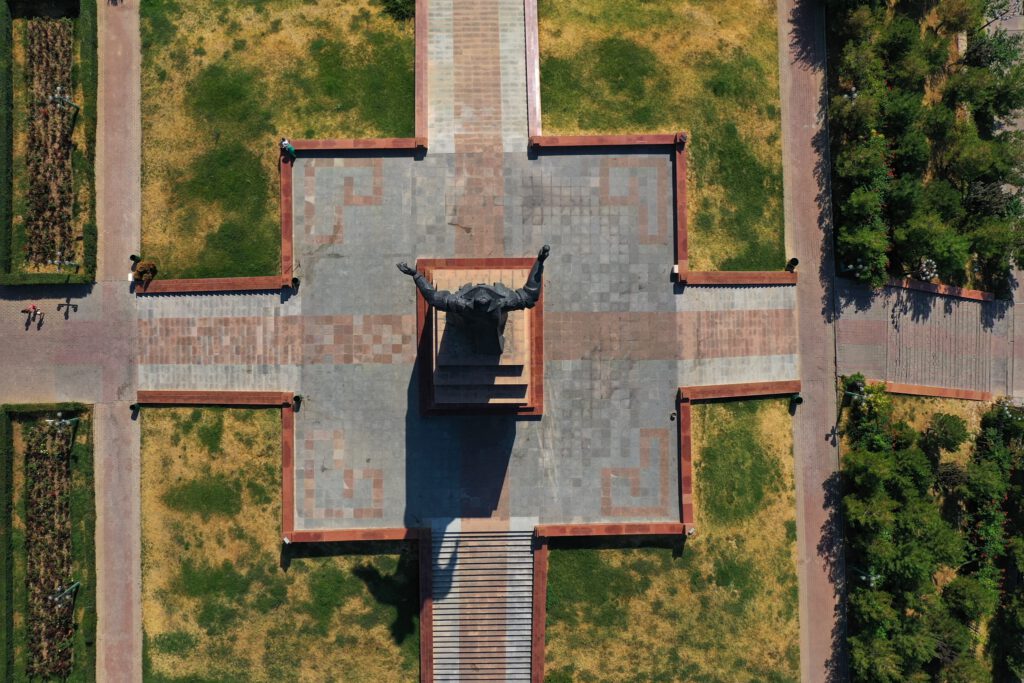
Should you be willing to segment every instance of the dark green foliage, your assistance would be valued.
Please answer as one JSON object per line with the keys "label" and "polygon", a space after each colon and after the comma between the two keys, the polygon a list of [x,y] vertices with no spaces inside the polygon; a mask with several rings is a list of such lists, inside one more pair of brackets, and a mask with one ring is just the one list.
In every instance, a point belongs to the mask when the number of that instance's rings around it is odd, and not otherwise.
{"label": "dark green foliage", "polygon": [[415,18],[415,0],[382,0],[383,9],[386,14],[397,21],[406,21]]}
{"label": "dark green foliage", "polygon": [[[1011,258],[1023,244],[1024,207],[1017,196],[1024,181],[1019,170],[1024,154],[1018,135],[1002,130],[1024,108],[1024,59],[1019,38],[983,27],[991,7],[981,0],[944,0],[937,5],[938,29],[927,22],[925,4],[902,3],[891,13],[879,3],[862,0],[829,0],[829,20],[831,52],[830,127],[838,270],[877,287],[891,276],[919,275],[923,263],[931,261],[940,280],[954,284],[966,283],[971,262],[984,286],[1004,293]],[[958,61],[949,60],[951,36],[960,31],[967,33],[967,49]],[[938,188],[942,205],[929,202],[929,185]],[[939,100],[925,94],[930,89],[942,95]]]}
{"label": "dark green foliage", "polygon": [[[12,586],[13,554],[11,532],[12,510],[12,479],[13,447],[10,417],[6,411],[0,409],[0,680],[11,680],[13,676],[13,621]],[[3,3],[1,12],[8,13],[7,4]]]}
{"label": "dark green foliage", "polygon": [[225,560],[220,566],[208,565],[195,565],[190,559],[185,559],[182,564],[181,574],[178,580],[178,589],[185,595],[207,599],[213,597],[220,597],[230,601],[237,601],[247,594],[252,583],[252,578],[238,571],[229,560]]}
{"label": "dark green foliage", "polygon": [[242,508],[241,485],[237,480],[231,480],[220,474],[204,475],[195,479],[176,484],[167,491],[163,497],[163,501],[168,507],[182,512],[198,514],[205,519],[215,515],[229,517],[238,514]]}
{"label": "dark green foliage", "polygon": [[[878,386],[859,391],[859,376],[847,380],[845,387],[851,409],[845,430],[853,448],[843,458],[843,511],[846,531],[849,631],[852,676],[855,681],[899,681],[921,678],[950,681],[991,681],[986,665],[977,657],[979,626],[996,615],[988,646],[995,670],[1014,671],[1014,650],[1024,656],[1024,620],[1018,620],[1020,575],[1017,562],[1024,562],[1020,495],[1021,447],[1024,430],[1024,411],[999,402],[984,416],[967,469],[938,460],[942,451],[954,451],[969,437],[963,420],[947,414],[934,414],[925,433],[917,439],[928,456],[905,436],[906,425],[894,425],[889,397]],[[957,574],[936,592],[937,576],[953,569]]]}
{"label": "dark green foliage", "polygon": [[1,2],[0,7],[0,191],[0,249],[0,274],[8,273],[11,267],[12,195],[11,189],[13,184],[12,165],[13,122],[12,124],[13,102],[12,70],[13,66],[12,45],[12,22],[10,10],[7,2]]}
{"label": "dark green foliage", "polygon": [[955,451],[967,440],[969,435],[967,429],[966,423],[961,417],[943,413],[936,413],[932,417],[926,430],[921,436],[921,445],[923,450],[937,460],[939,451],[945,451],[950,452]]}

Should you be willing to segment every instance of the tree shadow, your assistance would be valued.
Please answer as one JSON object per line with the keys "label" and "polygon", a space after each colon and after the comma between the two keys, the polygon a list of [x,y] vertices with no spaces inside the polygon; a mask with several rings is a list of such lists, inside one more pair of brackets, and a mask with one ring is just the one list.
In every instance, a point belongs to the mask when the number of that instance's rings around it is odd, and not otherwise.
{"label": "tree shadow", "polygon": [[397,554],[399,558],[394,573],[384,575],[378,567],[368,562],[363,562],[352,569],[352,574],[363,581],[372,597],[381,604],[395,608],[395,618],[389,626],[389,631],[395,644],[400,645],[415,631],[418,620],[421,597],[419,591],[419,543],[415,541],[355,541],[351,542],[318,542],[282,544],[280,548],[280,568],[287,573],[294,559],[303,559],[354,556],[364,557]]}
{"label": "tree shadow", "polygon": [[823,508],[827,513],[817,548],[818,554],[824,561],[830,582],[835,589],[836,603],[831,638],[832,644],[830,654],[826,662],[826,680],[830,683],[837,683],[847,680],[846,623],[846,572],[845,568],[843,526],[841,511],[842,495],[841,473],[833,472],[823,484],[824,494]]}

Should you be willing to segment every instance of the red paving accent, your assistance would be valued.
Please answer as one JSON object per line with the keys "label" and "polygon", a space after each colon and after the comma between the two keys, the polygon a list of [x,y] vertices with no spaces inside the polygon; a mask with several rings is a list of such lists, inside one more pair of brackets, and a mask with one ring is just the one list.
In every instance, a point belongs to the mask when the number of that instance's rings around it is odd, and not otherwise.
{"label": "red paving accent", "polygon": [[294,441],[295,422],[293,409],[290,404],[282,409],[282,537],[287,538],[294,530]]}
{"label": "red paving accent", "polygon": [[415,528],[364,528],[362,529],[330,530],[319,531],[311,530],[285,530],[284,534],[292,543],[305,542],[343,542],[366,541],[387,541],[416,540],[423,531]]}
{"label": "red paving accent", "polygon": [[[454,252],[456,256],[501,257],[504,253],[504,179],[503,148],[500,138],[481,135],[468,135],[456,134],[455,139],[455,180],[452,192],[454,213],[448,222],[455,227]],[[495,71],[499,68],[496,43],[488,55]],[[475,106],[487,108],[485,99],[478,99]]]}
{"label": "red paving accent", "polygon": [[795,285],[798,281],[798,276],[796,272],[783,271],[688,271],[685,275],[685,281],[683,277],[678,278],[690,285],[702,285],[706,286],[723,285],[735,286],[740,285]]}
{"label": "red paving accent", "polygon": [[954,297],[979,301],[994,301],[996,297],[993,293],[987,291],[964,288],[948,285],[938,284],[911,279],[893,280],[888,283],[889,287],[920,291]]}
{"label": "red paving accent", "polygon": [[549,554],[548,539],[540,536],[537,540],[537,547],[533,554],[532,632],[531,659],[531,683],[543,683],[546,645],[546,603],[549,565]]}
{"label": "red paving accent", "polygon": [[734,398],[779,396],[799,393],[801,388],[800,380],[727,384],[680,387],[680,397],[685,400],[694,401],[703,401]]}
{"label": "red paving accent", "polygon": [[432,586],[432,531],[428,528],[422,528],[419,533],[418,559],[419,563],[420,623],[420,683],[433,683],[433,661]]}
{"label": "red paving accent", "polygon": [[361,315],[313,316],[305,318],[302,361],[307,364],[329,363],[338,364],[365,364],[374,363],[393,364],[412,363],[415,359],[416,322],[414,314],[404,315]]}
{"label": "red paving accent", "polygon": [[415,39],[415,116],[415,122],[414,126],[416,147],[427,147],[428,117],[428,49],[427,45],[428,31],[428,0],[416,0],[415,5],[414,31]]}
{"label": "red paving accent", "polygon": [[[669,515],[669,434],[667,429],[640,429],[640,455],[638,467],[603,468],[601,473],[602,483],[602,494],[601,507],[602,515],[613,517],[641,518],[646,517],[660,517]],[[630,495],[635,498],[641,496],[641,473],[652,465],[652,453],[655,449],[660,482],[659,505],[646,507],[634,507],[615,505],[612,499],[612,477],[619,477],[628,479],[630,483]],[[658,442],[656,447],[653,442]]]}
{"label": "red paving accent", "polygon": [[[638,240],[640,244],[667,244],[669,228],[665,213],[655,208],[656,216],[651,216],[646,203],[640,196],[639,187],[639,179],[636,175],[629,177],[627,194],[614,196],[611,192],[611,168],[650,168],[654,170],[657,180],[657,197],[665,197],[669,195],[669,180],[667,170],[663,164],[651,159],[629,158],[608,158],[601,161],[599,181],[600,198],[603,205],[614,206],[635,206],[637,211]],[[652,234],[651,223],[656,224],[656,229]]]}
{"label": "red paving accent", "polygon": [[578,524],[544,524],[535,526],[535,535],[539,538],[609,536],[651,535],[677,535],[683,533],[685,524],[677,522],[658,522],[642,523],[600,523]]}
{"label": "red paving accent", "polygon": [[[429,306],[424,298],[417,291],[417,358],[419,376],[421,413],[429,415],[501,413],[510,413],[523,416],[539,416],[543,414],[544,393],[543,386],[544,338],[544,324],[543,313],[544,295],[542,290],[540,298],[531,311],[533,316],[531,350],[530,399],[525,405],[496,404],[486,406],[449,404],[437,408],[433,404],[433,377],[432,326],[427,324],[430,317]],[[532,268],[535,258],[493,258],[455,259],[417,259],[416,267],[429,281],[434,269],[456,270],[469,269]]]}
{"label": "red paving accent", "polygon": [[679,133],[677,137],[674,153],[675,191],[674,200],[676,219],[676,250],[677,278],[685,282],[689,270],[688,251],[688,216],[687,212],[688,202],[687,197],[688,177],[688,157],[685,134]]}
{"label": "red paving accent", "polygon": [[146,405],[175,405],[179,406],[190,405],[230,406],[289,406],[292,402],[294,395],[290,392],[260,391],[206,391],[144,390],[137,392],[137,402]]}
{"label": "red paving accent", "polygon": [[906,384],[872,379],[867,381],[874,383],[884,383],[889,393],[946,398],[988,402],[993,400],[994,396],[991,392],[930,386]]}
{"label": "red paving accent", "polygon": [[290,285],[291,276],[290,271],[286,280],[283,275],[255,277],[221,278],[152,280],[146,287],[136,285],[134,294],[139,295],[171,293],[185,293],[259,291],[277,290],[286,285]]}
{"label": "red paving accent", "polygon": [[678,470],[679,474],[679,485],[680,519],[685,528],[685,533],[691,534],[696,522],[694,513],[693,502],[692,445],[692,407],[691,402],[680,395],[677,405],[679,456]]}

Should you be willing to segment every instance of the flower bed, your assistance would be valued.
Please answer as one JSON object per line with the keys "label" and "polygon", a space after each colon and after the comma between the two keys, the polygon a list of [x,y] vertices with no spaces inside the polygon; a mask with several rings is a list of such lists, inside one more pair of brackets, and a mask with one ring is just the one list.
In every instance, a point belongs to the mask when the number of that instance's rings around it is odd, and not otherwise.
{"label": "flower bed", "polygon": [[33,265],[42,265],[49,261],[68,261],[74,255],[72,170],[70,134],[75,110],[59,98],[70,98],[72,93],[72,76],[74,25],[70,19],[31,19],[28,25],[27,63],[29,98],[28,146],[27,163],[29,184],[26,223],[26,261]]}
{"label": "flower bed", "polygon": [[27,586],[28,590],[28,672],[31,677],[47,678],[54,677],[65,678],[71,671],[73,662],[74,604],[73,594],[57,598],[72,582],[71,525],[71,482],[70,459],[74,431],[72,426],[55,422],[40,421],[28,434],[25,453]]}

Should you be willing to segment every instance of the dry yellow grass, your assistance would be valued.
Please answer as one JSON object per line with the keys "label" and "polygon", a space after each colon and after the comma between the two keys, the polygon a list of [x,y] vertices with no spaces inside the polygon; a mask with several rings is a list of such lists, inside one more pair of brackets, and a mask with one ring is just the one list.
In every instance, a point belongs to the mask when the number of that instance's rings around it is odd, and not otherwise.
{"label": "dry yellow grass", "polygon": [[[689,215],[691,238],[689,244],[690,267],[695,270],[738,269],[727,265],[751,241],[772,246],[764,266],[781,256],[782,229],[781,144],[776,6],[774,0],[756,0],[744,3],[685,0],[677,2],[650,2],[598,0],[541,0],[539,24],[541,59],[569,60],[582,69],[589,49],[608,38],[627,40],[657,56],[657,72],[644,79],[631,76],[645,93],[639,98],[609,99],[590,78],[581,77],[570,86],[546,83],[542,72],[543,125],[545,134],[599,134],[691,131]],[[739,173],[709,173],[707,168],[726,158],[724,165],[745,166],[726,159],[734,153],[736,141],[728,137],[719,139],[724,126],[734,124],[745,154],[750,154],[769,176],[778,176],[778,188],[764,188],[764,205],[754,212],[745,211],[736,196],[750,180],[729,178]],[[755,93],[731,89],[744,87],[734,76],[744,76],[742,70],[719,75],[725,92],[712,93],[715,65],[739,56],[756,65]],[[652,109],[650,116],[631,116],[622,112]],[[755,253],[739,266],[759,265]],[[573,95],[565,99],[559,90],[571,86]],[[622,74],[633,74],[629,64],[623,64]],[[747,165],[746,173],[759,173]]]}
{"label": "dry yellow grass", "polygon": [[[188,675],[252,681],[405,681],[415,679],[415,663],[390,635],[387,620],[374,618],[381,611],[361,583],[330,616],[323,631],[317,629],[309,610],[311,578],[325,566],[337,571],[345,584],[360,582],[350,574],[354,568],[378,561],[357,555],[293,560],[286,571],[280,568],[280,420],[278,410],[224,410],[220,451],[206,448],[212,440],[219,413],[205,409],[197,415],[190,409],[146,409],[142,415],[142,461],[143,623],[147,646],[147,671],[158,681]],[[167,492],[196,479],[239,482],[242,504],[237,515],[211,514],[207,517],[168,505]],[[183,583],[184,567],[220,567],[229,562],[236,581],[255,581],[244,596],[229,597],[238,587],[229,581],[222,589],[228,597]],[[222,630],[211,634],[204,627],[203,609],[233,609]],[[279,604],[260,607],[258,602],[278,590]]]}
{"label": "dry yellow grass", "polygon": [[[697,502],[697,536],[687,541],[680,558],[672,558],[668,550],[553,550],[547,645],[547,668],[550,681],[716,680],[733,681],[797,680],[799,676],[795,528],[795,503],[790,419],[785,401],[762,401],[758,407],[752,433],[779,475],[756,514],[726,525],[709,517]],[[698,463],[709,441],[733,429],[751,429],[733,414],[733,404],[698,405],[694,412],[694,447]],[[575,579],[593,585],[581,588],[557,573],[587,566],[573,563],[572,554],[590,553],[588,574]],[[552,605],[552,601],[570,597],[579,600],[573,605]],[[619,609],[626,614],[624,625],[614,622]]]}
{"label": "dry yellow grass", "polygon": [[300,138],[375,137],[383,134],[355,111],[326,107],[313,112],[305,111],[305,93],[292,82],[310,70],[310,46],[315,40],[342,40],[357,48],[370,30],[412,38],[412,22],[400,24],[383,17],[369,0],[357,0],[341,3],[277,0],[267,3],[227,4],[217,0],[191,0],[170,18],[176,30],[174,41],[147,47],[144,51],[142,82],[143,153],[142,250],[172,276],[195,262],[206,245],[207,237],[217,232],[227,216],[214,204],[180,203],[172,190],[191,175],[191,167],[202,152],[224,145],[223,133],[197,118],[190,103],[196,77],[207,67],[218,64],[257,73],[257,102],[269,108],[269,128],[261,137],[245,140],[245,148],[258,158],[263,171],[272,180],[271,187],[254,190],[267,196],[252,198],[267,201],[266,219],[277,222],[277,142],[281,137]]}

